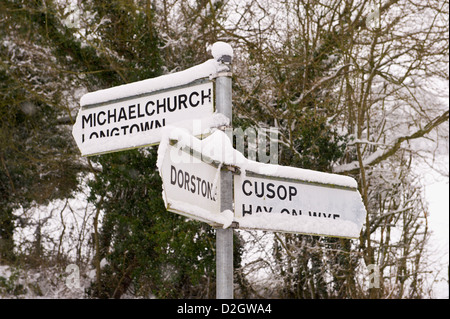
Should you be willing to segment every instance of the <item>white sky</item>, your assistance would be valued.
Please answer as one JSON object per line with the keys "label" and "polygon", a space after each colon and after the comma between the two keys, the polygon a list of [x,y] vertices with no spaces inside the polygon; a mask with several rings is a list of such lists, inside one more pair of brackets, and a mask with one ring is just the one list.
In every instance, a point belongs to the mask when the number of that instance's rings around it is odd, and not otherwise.
{"label": "white sky", "polygon": [[436,273],[440,271],[438,278],[439,282],[435,284],[433,291],[436,298],[449,298],[448,272],[449,260],[449,188],[448,177],[447,180],[438,182],[431,184],[426,187],[426,197],[429,203],[430,215],[429,221],[430,227],[433,232],[431,236],[431,244],[432,250],[435,255],[438,269],[433,272]]}

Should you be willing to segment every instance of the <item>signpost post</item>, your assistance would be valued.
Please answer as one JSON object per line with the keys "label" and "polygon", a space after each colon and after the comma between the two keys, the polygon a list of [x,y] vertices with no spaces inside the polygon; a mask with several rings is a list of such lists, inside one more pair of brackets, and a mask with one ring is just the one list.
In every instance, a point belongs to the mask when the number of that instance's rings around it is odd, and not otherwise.
{"label": "signpost post", "polygon": [[[229,227],[225,229],[221,228],[216,228],[216,271],[217,275],[216,282],[216,299],[233,299],[233,228]],[[230,123],[232,123],[232,100],[231,73],[219,73],[216,79],[216,107],[218,112],[223,114],[230,119]],[[221,197],[220,210],[223,212],[228,210],[233,211],[233,177],[231,172],[227,170],[222,170],[220,180]],[[218,57],[223,63],[231,64],[232,58],[232,50],[230,55]]]}

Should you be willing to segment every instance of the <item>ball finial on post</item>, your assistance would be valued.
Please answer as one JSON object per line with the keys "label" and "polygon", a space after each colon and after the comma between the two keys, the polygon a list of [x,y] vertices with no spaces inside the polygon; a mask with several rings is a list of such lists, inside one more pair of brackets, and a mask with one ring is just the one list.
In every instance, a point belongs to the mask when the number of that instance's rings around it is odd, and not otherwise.
{"label": "ball finial on post", "polygon": [[215,60],[226,64],[230,64],[232,62],[233,56],[233,50],[231,46],[227,43],[220,41],[218,41],[213,44],[211,48],[211,53],[213,57]]}

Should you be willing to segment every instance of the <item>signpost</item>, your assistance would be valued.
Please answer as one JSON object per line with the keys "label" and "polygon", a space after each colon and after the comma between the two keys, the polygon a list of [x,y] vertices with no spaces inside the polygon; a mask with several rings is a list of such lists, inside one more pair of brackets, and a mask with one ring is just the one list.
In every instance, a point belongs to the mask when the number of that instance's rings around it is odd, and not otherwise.
{"label": "signpost", "polygon": [[[216,299],[232,299],[234,295],[233,286],[233,228],[230,227],[225,229],[221,228],[216,228],[216,271],[217,275],[216,294]],[[228,117],[232,121],[232,82],[230,73],[221,73],[216,79],[216,106],[218,111]],[[220,177],[221,185],[221,211],[233,211],[233,195],[232,190],[233,182],[233,177],[230,171],[223,170]],[[231,63],[232,59],[232,51],[230,46],[228,49],[231,55],[226,55],[220,58],[226,63]]]}
{"label": "signpost", "polygon": [[[233,230],[231,226],[233,222],[233,212],[232,173],[222,167],[222,163],[209,159],[208,156],[182,144],[178,145],[177,140],[166,140],[161,142],[158,152],[158,167],[163,183],[163,196],[167,210],[207,223],[216,228],[216,298],[221,299],[233,299]],[[221,148],[221,144],[216,144],[217,149]],[[196,138],[191,135],[191,143]]]}
{"label": "signpost", "polygon": [[[169,75],[86,94],[82,97],[81,108],[73,128],[73,136],[82,154],[86,156],[118,151],[161,143],[158,150],[158,167],[163,183],[163,196],[167,210],[208,223],[216,228],[216,298],[221,299],[233,299],[233,228],[251,229],[353,238],[358,237],[366,214],[355,180],[348,177],[270,164],[257,163],[246,159],[232,147],[232,142],[226,137],[226,148],[215,140],[208,147],[217,150],[218,155],[225,149],[227,161],[231,158],[239,158],[241,162],[232,163],[218,160],[206,161],[203,153],[194,148],[179,146],[176,139],[167,139],[165,128],[183,127],[185,123],[203,119],[209,128],[231,124],[232,114],[231,75],[232,47],[222,42],[213,44],[212,52],[215,59],[187,70]],[[219,115],[220,120],[204,120]]]}
{"label": "signpost", "polygon": [[221,232],[230,226],[242,229],[250,229],[347,238],[358,238],[365,219],[366,211],[357,188],[357,182],[351,177],[293,167],[262,163],[246,159],[240,152],[234,149],[226,133],[217,131],[207,138],[200,140],[186,133],[169,143],[165,139],[160,145],[158,164],[163,181],[164,195],[167,209],[213,225]]}

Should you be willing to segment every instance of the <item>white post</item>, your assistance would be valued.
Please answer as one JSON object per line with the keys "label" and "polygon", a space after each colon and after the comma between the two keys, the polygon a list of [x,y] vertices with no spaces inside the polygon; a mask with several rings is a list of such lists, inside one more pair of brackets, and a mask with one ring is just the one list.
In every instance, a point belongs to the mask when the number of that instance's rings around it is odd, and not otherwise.
{"label": "white post", "polygon": [[[216,299],[233,299],[233,228],[230,227],[226,229],[216,228]],[[218,74],[215,84],[215,95],[216,111],[223,114],[229,118],[231,126],[232,114],[232,100],[231,77],[231,63],[233,55],[232,49],[228,44],[221,42],[216,42],[212,48],[212,53],[215,59],[229,66],[230,72],[225,72]],[[221,211],[229,210],[233,211],[233,184],[232,173],[224,169],[221,173],[221,200],[220,207]]]}

